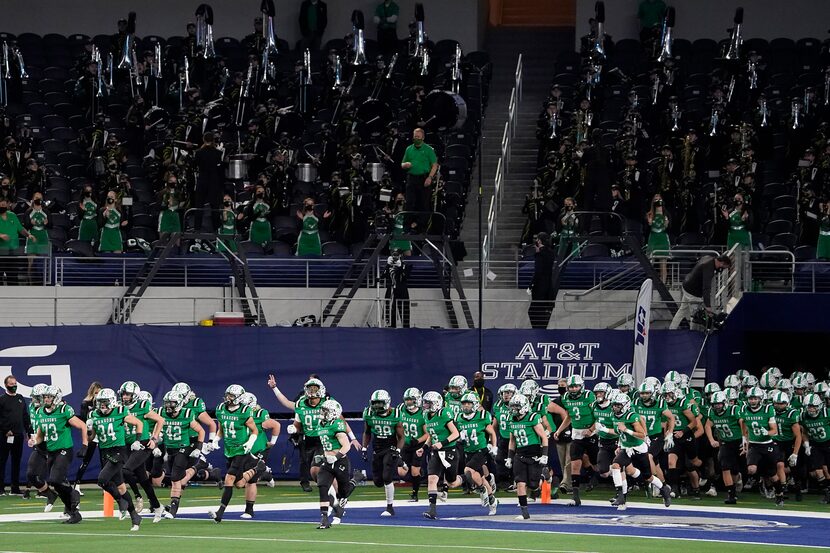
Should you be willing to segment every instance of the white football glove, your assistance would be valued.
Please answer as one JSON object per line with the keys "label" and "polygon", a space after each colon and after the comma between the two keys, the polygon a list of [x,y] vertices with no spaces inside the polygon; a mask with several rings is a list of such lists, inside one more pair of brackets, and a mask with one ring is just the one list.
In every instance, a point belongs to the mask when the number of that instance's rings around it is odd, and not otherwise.
{"label": "white football glove", "polygon": [[153,457],[161,457],[163,454],[162,450],[159,448],[157,447],[152,450]]}
{"label": "white football glove", "polygon": [[132,451],[139,451],[144,449],[144,446],[137,440],[131,444],[130,449]]}
{"label": "white football glove", "polygon": [[508,458],[506,459],[505,460],[505,466],[507,469],[511,469],[512,467],[512,459]]}
{"label": "white football glove", "polygon": [[603,424],[599,422],[598,421],[595,425],[595,429],[599,432],[609,433],[609,429]]}
{"label": "white football glove", "polygon": [[219,448],[219,444],[220,438],[215,435],[210,438],[210,442],[212,447],[212,451],[218,450]]}
{"label": "white football glove", "polygon": [[257,437],[258,436],[253,434],[249,436],[249,437],[243,445],[243,452],[246,454],[250,453],[255,443]]}
{"label": "white football glove", "polygon": [[293,424],[289,424],[286,430],[286,431],[288,435],[292,435],[297,433],[297,429],[295,425]]}
{"label": "white football glove", "polygon": [[548,463],[548,456],[546,455],[542,455],[536,458],[539,464],[543,466],[544,467],[546,467]]}
{"label": "white football glove", "polygon": [[202,446],[201,451],[204,455],[208,455],[209,454],[216,449],[216,448],[213,443],[214,442],[205,442]]}
{"label": "white football glove", "polygon": [[201,453],[200,449],[196,448],[194,448],[191,452],[189,456],[189,457],[193,458],[197,458],[199,457]]}
{"label": "white football glove", "polygon": [[325,457],[326,462],[331,465],[334,465],[338,458],[334,455],[330,455],[326,454]]}
{"label": "white football glove", "polygon": [[672,449],[674,446],[674,438],[671,434],[664,438],[664,451],[668,451]]}
{"label": "white football glove", "polygon": [[494,457],[496,457],[498,453],[498,447],[492,444],[488,444],[487,447],[489,453]]}
{"label": "white football glove", "polygon": [[757,433],[762,436],[767,436],[770,434],[769,433],[768,429],[760,427],[757,429]]}
{"label": "white football glove", "polygon": [[794,453],[790,455],[788,459],[788,463],[790,467],[795,467],[797,464],[798,459],[798,455]]}
{"label": "white football glove", "polygon": [[809,442],[804,442],[804,452],[806,456],[810,456],[811,454],[811,450],[812,450],[811,446]]}

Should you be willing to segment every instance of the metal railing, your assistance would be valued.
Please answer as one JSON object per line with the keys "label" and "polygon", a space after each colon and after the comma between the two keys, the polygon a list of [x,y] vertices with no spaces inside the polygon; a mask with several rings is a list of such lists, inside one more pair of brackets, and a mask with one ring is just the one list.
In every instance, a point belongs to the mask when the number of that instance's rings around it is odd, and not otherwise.
{"label": "metal railing", "polygon": [[20,285],[50,286],[53,282],[53,261],[51,253],[44,255],[6,255],[0,256],[0,285],[4,284],[13,286]]}

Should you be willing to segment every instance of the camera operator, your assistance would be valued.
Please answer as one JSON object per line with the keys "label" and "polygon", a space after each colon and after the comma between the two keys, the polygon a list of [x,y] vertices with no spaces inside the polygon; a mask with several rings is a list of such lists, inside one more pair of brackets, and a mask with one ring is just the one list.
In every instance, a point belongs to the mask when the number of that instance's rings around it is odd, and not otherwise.
{"label": "camera operator", "polygon": [[411,271],[411,266],[403,262],[400,250],[393,250],[387,260],[387,264],[384,274],[387,286],[386,297],[387,301],[386,318],[388,326],[394,328],[398,327],[398,316],[400,316],[401,327],[410,328],[410,306],[407,282]]}
{"label": "camera operator", "polygon": [[711,313],[711,296],[712,280],[716,273],[732,266],[732,261],[727,255],[717,257],[709,256],[703,256],[686,276],[682,286],[682,295],[680,305],[670,325],[670,329],[678,329],[684,319],[690,320],[690,327],[694,326],[692,319],[693,315],[702,305],[707,312]]}
{"label": "camera operator", "polygon": [[528,313],[532,328],[537,329],[543,329],[547,328],[553,308],[555,298],[552,280],[553,267],[555,263],[555,255],[549,246],[550,236],[543,232],[536,235],[534,243],[536,252],[534,260],[534,274],[530,290],[531,300]]}

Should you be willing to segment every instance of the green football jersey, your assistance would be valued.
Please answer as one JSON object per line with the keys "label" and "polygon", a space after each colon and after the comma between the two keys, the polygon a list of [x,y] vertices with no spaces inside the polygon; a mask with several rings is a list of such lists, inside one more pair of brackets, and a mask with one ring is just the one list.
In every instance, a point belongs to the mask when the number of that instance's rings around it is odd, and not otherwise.
{"label": "green football jersey", "polygon": [[346,422],[342,419],[339,418],[326,425],[320,424],[318,427],[318,433],[322,446],[324,452],[339,450],[341,446],[337,437],[338,434],[342,433],[346,434]]}
{"label": "green football jersey", "polygon": [[[610,402],[604,407],[599,404],[597,401],[594,405],[593,412],[594,418],[596,422],[601,424],[610,429],[614,429],[615,425],[613,409]],[[617,436],[609,433],[600,431],[598,435],[600,439],[613,440],[617,438]]]}
{"label": "green football jersey", "polygon": [[510,432],[508,428],[509,419],[511,418],[511,412],[508,404],[500,400],[494,405],[494,416],[498,423],[498,428],[499,436],[504,439],[509,439],[510,435]]}
{"label": "green football jersey", "polygon": [[307,437],[316,437],[320,435],[320,420],[322,413],[322,404],[324,400],[321,399],[316,406],[309,405],[307,398],[303,397],[295,403],[295,419],[301,424],[303,433]]}
{"label": "green football jersey", "polygon": [[740,426],[741,410],[738,406],[725,406],[724,411],[719,414],[712,408],[707,409],[707,419],[712,422],[713,433],[713,437],[717,440],[724,443],[739,441],[742,439],[742,435]]}
{"label": "green football jersey", "polygon": [[779,442],[794,441],[794,436],[793,427],[799,423],[801,418],[799,410],[789,407],[788,407],[781,411],[776,410],[775,415],[778,428],[778,433],[772,437],[774,441]]}
{"label": "green football jersey", "polygon": [[34,402],[30,402],[27,409],[29,414],[30,422],[33,429],[38,429],[39,407],[35,406]]}
{"label": "green football jersey", "polygon": [[801,409],[803,406],[803,396],[798,396],[800,395],[793,394],[791,399],[790,406],[791,407],[797,409]]}
{"label": "green football jersey", "polygon": [[69,422],[75,415],[74,411],[71,406],[65,403],[61,403],[57,408],[52,411],[47,411],[45,407],[41,407],[38,411],[38,427],[41,431],[48,451],[56,451],[62,449],[72,449],[73,443]]}
{"label": "green football jersey", "polygon": [[762,444],[769,443],[772,437],[762,432],[770,429],[770,423],[775,423],[775,412],[773,407],[769,405],[765,406],[761,405],[756,411],[747,406],[742,411],[741,416],[747,429],[748,439],[749,443]]}
{"label": "green football jersey", "polygon": [[663,413],[667,408],[665,401],[661,398],[654,399],[651,405],[645,405],[641,398],[637,397],[633,403],[632,410],[638,414],[645,422],[645,428],[647,435],[651,437],[658,436],[663,434],[663,427],[664,417]]}
{"label": "green football jersey", "polygon": [[573,398],[569,392],[563,395],[561,399],[563,407],[567,410],[570,416],[572,429],[588,429],[594,424],[595,420],[593,408],[596,398],[593,392],[583,389],[577,397]]}
{"label": "green football jersey", "polygon": [[164,420],[163,433],[163,440],[166,447],[171,449],[184,448],[190,446],[190,437],[191,431],[190,426],[191,422],[195,420],[195,413],[189,409],[183,408],[174,416],[167,413],[167,410],[161,407],[159,411]]}
{"label": "green football jersey", "polygon": [[[617,423],[621,422],[625,425],[626,429],[634,431],[635,429],[634,423],[640,421],[640,415],[632,410],[630,410],[621,415],[613,415],[613,422],[609,425],[616,429]],[[635,448],[644,444],[644,440],[635,436],[632,436],[624,432],[619,432],[619,444],[621,448]]]}
{"label": "green football jersey", "polygon": [[699,404],[693,401],[687,399],[688,405],[691,412],[694,418],[697,418],[701,416],[701,410]]}
{"label": "green football jersey", "polygon": [[482,411],[477,411],[468,419],[463,413],[455,420],[460,434],[459,440],[464,444],[464,451],[468,453],[474,453],[486,448],[488,443],[488,438],[485,430],[487,426],[493,423],[492,415],[488,412]]}
{"label": "green football jersey", "polygon": [[258,454],[267,449],[268,439],[266,432],[263,427],[263,425],[270,417],[269,411],[260,408],[253,411],[251,415],[258,432],[256,440],[252,448],[251,453],[255,455]]}
{"label": "green football jersey", "polygon": [[97,409],[91,411],[88,418],[88,426],[90,423],[98,441],[98,448],[105,449],[117,447],[124,447],[126,444],[126,425],[125,418],[130,414],[129,409],[120,405],[113,409],[110,413],[105,415]]}
{"label": "green football jersey", "polygon": [[541,439],[534,429],[537,424],[541,424],[541,419],[538,413],[531,412],[518,419],[511,417],[508,424],[508,428],[514,440],[516,451],[520,452],[524,449],[541,445]]}
{"label": "green football jersey", "polygon": [[152,405],[146,401],[135,401],[133,404],[128,406],[129,412],[137,418],[142,421],[143,425],[142,431],[140,435],[136,433],[136,427],[129,424],[125,424],[125,430],[126,444],[130,445],[137,440],[145,440],[149,438],[150,430],[154,427],[155,422],[145,417],[152,409]]}
{"label": "green football jersey", "polygon": [[397,408],[397,416],[402,425],[404,433],[405,444],[409,444],[417,441],[423,434],[424,416],[423,411],[419,408],[414,413],[407,410],[406,404],[400,404]]}
{"label": "green football jersey", "polygon": [[447,392],[444,396],[444,408],[448,409],[453,413],[453,417],[457,417],[461,412],[461,403],[460,398],[456,399]]}
{"label": "green football jersey", "polygon": [[398,413],[396,409],[390,409],[386,415],[375,414],[368,406],[363,412],[363,419],[365,423],[367,432],[371,434],[373,439],[373,450],[378,451],[398,446],[397,445],[397,426],[400,421]]}
{"label": "green football jersey", "polygon": [[245,454],[243,447],[251,433],[245,422],[252,416],[250,407],[244,406],[238,406],[237,409],[232,410],[223,402],[216,407],[216,417],[222,434],[225,457],[230,458]]}
{"label": "green football jersey", "polygon": [[[451,409],[446,407],[434,414],[426,413],[424,417],[424,430],[429,434],[432,445],[433,444],[449,439],[450,431],[448,427],[450,423],[455,421],[455,417]],[[455,444],[455,440],[444,447],[453,447]]]}
{"label": "green football jersey", "polygon": [[826,407],[822,407],[818,412],[817,417],[812,417],[807,414],[806,409],[801,412],[801,424],[806,430],[809,441],[817,443],[824,443],[830,440],[830,413]]}
{"label": "green football jersey", "polygon": [[673,404],[666,402],[667,409],[671,412],[675,419],[675,425],[674,427],[675,431],[685,431],[690,424],[684,412],[687,410],[691,411],[691,407],[687,398],[683,398],[681,399],[677,399]]}
{"label": "green football jersey", "polygon": [[[206,412],[205,402],[201,398],[195,397],[193,399],[187,402],[183,408],[190,409],[193,414],[193,418],[196,419],[203,413]],[[194,440],[198,434],[197,432],[190,428],[188,428],[187,431],[191,439]]]}

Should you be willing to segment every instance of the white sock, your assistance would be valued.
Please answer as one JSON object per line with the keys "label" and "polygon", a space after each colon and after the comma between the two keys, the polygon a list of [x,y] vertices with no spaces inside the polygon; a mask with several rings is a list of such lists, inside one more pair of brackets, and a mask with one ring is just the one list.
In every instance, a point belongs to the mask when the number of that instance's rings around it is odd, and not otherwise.
{"label": "white sock", "polygon": [[384,485],[386,500],[387,504],[390,505],[393,503],[395,490],[394,483]]}
{"label": "white sock", "polygon": [[662,489],[663,485],[663,483],[656,477],[652,477],[651,481],[650,482],[651,485],[658,490]]}
{"label": "white sock", "polygon": [[624,495],[628,493],[628,488],[627,479],[625,474],[622,474],[622,492]]}
{"label": "white sock", "polygon": [[623,482],[622,475],[620,469],[616,469],[612,468],[611,471],[612,479],[615,486],[619,487],[623,486]]}
{"label": "white sock", "polygon": [[634,468],[632,473],[631,474],[632,478],[636,479],[637,478],[641,475],[641,471],[639,469],[635,468]]}

